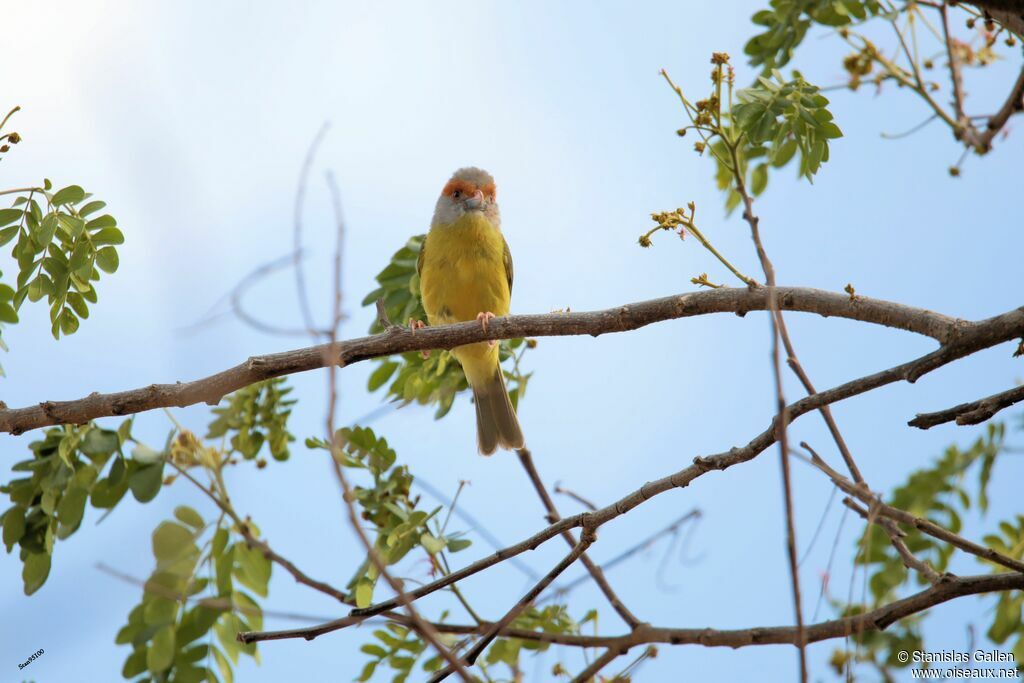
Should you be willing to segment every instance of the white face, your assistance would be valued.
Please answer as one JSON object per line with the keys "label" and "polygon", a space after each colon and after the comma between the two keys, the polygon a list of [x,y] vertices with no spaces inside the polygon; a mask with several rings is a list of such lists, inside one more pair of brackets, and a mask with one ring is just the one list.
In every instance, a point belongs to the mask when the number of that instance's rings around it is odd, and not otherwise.
{"label": "white face", "polygon": [[457,171],[445,186],[438,200],[432,225],[450,225],[467,213],[478,212],[485,216],[496,227],[500,227],[500,213],[496,198],[496,188],[492,177],[485,171],[474,168],[468,168]]}

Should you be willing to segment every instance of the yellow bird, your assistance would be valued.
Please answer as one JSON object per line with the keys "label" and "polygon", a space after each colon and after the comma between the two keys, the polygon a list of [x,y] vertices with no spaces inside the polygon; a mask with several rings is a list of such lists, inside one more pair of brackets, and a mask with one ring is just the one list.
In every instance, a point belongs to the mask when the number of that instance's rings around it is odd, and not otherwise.
{"label": "yellow bird", "polygon": [[[513,274],[511,254],[500,229],[500,216],[494,178],[484,170],[472,167],[459,169],[445,185],[437,202],[430,230],[422,246],[417,266],[423,304],[431,326],[479,319],[485,330],[490,319],[509,314]],[[515,411],[508,396],[499,362],[498,345],[493,341],[459,346],[451,351],[461,365],[473,392],[476,410],[479,451],[486,456],[492,454],[498,446],[509,449],[523,448],[524,439]],[[412,321],[412,327],[422,326],[422,322]]]}

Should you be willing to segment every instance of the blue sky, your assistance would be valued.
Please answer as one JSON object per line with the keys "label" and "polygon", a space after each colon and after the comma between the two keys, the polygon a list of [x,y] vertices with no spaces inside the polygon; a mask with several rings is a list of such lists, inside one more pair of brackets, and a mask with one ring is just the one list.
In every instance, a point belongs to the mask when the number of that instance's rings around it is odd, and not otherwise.
{"label": "blue sky", "polygon": [[[733,53],[741,83],[753,76],[740,57],[759,3],[591,3],[586,12],[566,3],[296,3],[286,10],[239,3],[82,3],[24,3],[7,11],[0,57],[7,66],[2,107],[23,106],[14,126],[25,138],[0,167],[0,186],[77,182],[105,199],[127,235],[118,274],[100,284],[100,304],[75,336],[54,343],[43,310],[26,309],[21,324],[7,329],[1,397],[11,406],[203,376],[256,354],[300,346],[306,341],[262,335],[229,318],[193,328],[248,271],[291,250],[294,187],[308,144],[325,120],[332,126],[314,167],[306,215],[312,304],[325,320],[329,310],[331,219],[322,171],[332,168],[342,190],[346,219],[344,337],[363,335],[373,315],[357,305],[392,252],[428,225],[436,194],[455,167],[487,167],[497,178],[506,234],[516,262],[515,313],[601,308],[693,289],[688,279],[702,272],[724,282],[727,273],[695,243],[660,235],[653,250],[635,246],[652,212],[697,202],[700,228],[745,272],[760,274],[744,223],[723,213],[709,164],[673,133],[684,121],[677,101],[657,74],[663,66],[693,96],[704,96],[712,50]],[[947,130],[935,122],[908,139],[883,140],[878,133],[905,131],[927,115],[910,93],[837,92],[831,109],[844,133],[813,186],[781,171],[756,206],[781,283],[838,290],[851,281],[859,292],[975,320],[1021,305],[1015,281],[1024,244],[1016,198],[1023,141],[1018,130],[984,159],[971,158],[958,180],[946,173],[960,153]],[[527,360],[535,374],[519,414],[541,474],[604,504],[703,455],[744,443],[768,424],[773,406],[766,317],[752,314],[675,320],[621,336],[543,339]],[[670,557],[664,572],[672,591],[655,587],[663,546],[609,576],[633,611],[657,625],[731,627],[791,623],[777,454],[774,449],[750,463],[661,496],[603,528],[591,554],[599,562],[694,507],[705,517],[689,543],[687,562]],[[76,536],[58,545],[48,584],[32,598],[23,597],[17,556],[0,557],[3,676],[40,647],[47,651],[26,673],[37,681],[116,680],[127,650],[112,643],[139,591],[94,569],[98,560],[141,578],[150,572],[149,532],[183,501],[211,514],[195,492],[178,483],[145,507],[128,500],[97,528],[91,513]],[[907,385],[892,386],[833,408],[867,479],[876,490],[888,490],[953,442],[968,443],[979,431],[945,426],[922,432],[905,426],[911,416],[1009,388],[1024,372],[1004,345]],[[448,493],[468,478],[460,503],[507,544],[543,527],[542,510],[513,456],[477,457],[471,404],[462,399],[448,418],[435,423],[430,410],[410,406],[374,422],[416,474]],[[296,446],[291,462],[229,473],[234,504],[257,520],[272,546],[314,575],[343,585],[361,558],[323,455]],[[821,389],[925,353],[933,343],[901,332],[793,314],[787,319],[804,366]],[[348,680],[360,670],[367,631],[351,630],[309,642],[285,641],[262,646],[263,665],[242,664],[240,680]],[[797,662],[790,647],[733,650],[664,647],[638,680],[675,681],[682,670],[714,682],[789,673]],[[466,582],[466,592],[485,615],[497,618],[527,588],[524,574],[507,565]],[[978,600],[937,608],[928,631],[930,649],[966,647],[965,621],[983,617],[989,603]],[[840,83],[843,47],[821,30],[812,30],[796,63],[814,83]],[[794,466],[798,536],[805,547],[831,492],[819,474]],[[292,280],[284,274],[251,290],[251,311],[280,324],[299,323]],[[1012,511],[1024,464],[1006,457],[995,471],[991,519],[970,521],[965,531],[976,538]],[[301,437],[322,430],[326,377],[319,372],[293,378],[301,401],[291,427]],[[276,571],[267,608],[335,617],[337,607]],[[999,105],[1018,63],[1013,58],[968,83],[972,111],[987,113]],[[380,404],[364,391],[370,363],[342,371],[339,422],[355,420]],[[814,596],[840,519],[836,505],[801,572],[806,594]],[[576,615],[600,605],[603,633],[619,633],[623,626],[590,587],[575,592]],[[793,427],[793,435],[834,456],[819,419],[809,414]],[[848,587],[855,525],[847,520],[832,585]],[[522,559],[543,574],[567,549],[554,541]],[[160,442],[170,424],[154,412],[138,419],[138,432]],[[827,678],[832,642],[810,648],[815,677]],[[31,435],[1,441],[11,463],[24,452]],[[205,408],[175,412],[199,432],[208,421]],[[481,539],[458,562],[489,552]],[[448,603],[441,597],[423,605],[432,614]],[[787,394],[795,399],[801,389],[787,376]],[[549,653],[537,670],[547,672],[557,659]],[[964,559],[959,572],[984,571]]]}

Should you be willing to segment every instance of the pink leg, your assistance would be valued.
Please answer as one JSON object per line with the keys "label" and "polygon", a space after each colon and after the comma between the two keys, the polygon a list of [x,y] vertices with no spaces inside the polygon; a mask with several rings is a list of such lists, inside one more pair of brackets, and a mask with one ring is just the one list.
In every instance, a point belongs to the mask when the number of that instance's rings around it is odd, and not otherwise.
{"label": "pink leg", "polygon": [[[411,318],[408,320],[408,326],[411,332],[414,333],[418,330],[426,327],[426,325],[423,321]],[[422,358],[426,359],[430,357],[430,350],[421,350],[420,354]]]}
{"label": "pink leg", "polygon": [[[478,313],[477,318],[476,318],[481,324],[483,329],[487,332],[489,321],[497,316],[489,311]],[[488,340],[488,348],[492,347],[497,344],[497,340]]]}

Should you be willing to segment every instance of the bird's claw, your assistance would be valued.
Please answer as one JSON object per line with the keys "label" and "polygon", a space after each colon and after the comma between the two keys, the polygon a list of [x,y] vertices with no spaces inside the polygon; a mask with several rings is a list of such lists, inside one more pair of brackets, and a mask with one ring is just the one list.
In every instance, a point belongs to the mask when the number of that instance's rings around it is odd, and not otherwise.
{"label": "bird's claw", "polygon": [[[415,334],[417,330],[425,328],[426,324],[421,320],[410,318],[408,322],[408,326],[411,333]],[[426,359],[430,357],[430,350],[420,350],[420,354],[422,358]]]}
{"label": "bird's claw", "polygon": [[[490,320],[496,317],[496,315],[489,311],[479,312],[476,318],[480,322],[482,327],[485,332],[488,330],[488,325]],[[497,340],[488,340],[487,343],[489,348],[493,348],[497,344]]]}

